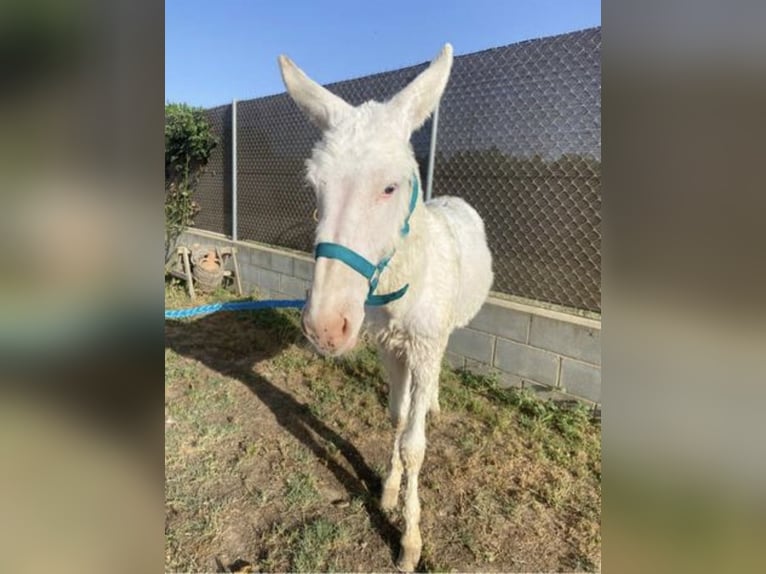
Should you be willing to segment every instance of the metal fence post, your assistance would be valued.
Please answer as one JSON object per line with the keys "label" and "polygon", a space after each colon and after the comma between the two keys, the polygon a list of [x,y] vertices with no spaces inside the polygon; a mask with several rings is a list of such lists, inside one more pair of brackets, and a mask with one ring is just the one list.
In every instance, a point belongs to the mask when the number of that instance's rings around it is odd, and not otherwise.
{"label": "metal fence post", "polygon": [[232,177],[232,226],[231,235],[233,240],[237,240],[237,101],[235,98],[232,102]]}
{"label": "metal fence post", "polygon": [[438,125],[440,101],[434,111],[432,123],[431,136],[429,152],[428,174],[428,178],[425,196],[425,201],[429,201],[432,196],[433,178],[436,145],[437,141]]}

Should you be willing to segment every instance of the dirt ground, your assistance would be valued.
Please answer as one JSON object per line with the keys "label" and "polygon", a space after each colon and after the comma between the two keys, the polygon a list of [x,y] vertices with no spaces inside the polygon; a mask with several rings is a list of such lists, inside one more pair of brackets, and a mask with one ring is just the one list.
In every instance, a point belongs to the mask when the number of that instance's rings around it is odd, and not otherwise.
{"label": "dirt ground", "polygon": [[[389,515],[377,506],[382,482],[394,435],[385,409],[387,388],[373,350],[364,345],[347,358],[329,360],[313,354],[299,331],[296,312],[290,311],[218,313],[191,320],[166,321],[166,488],[166,571],[225,572],[280,571],[393,571],[403,524],[400,509]],[[421,477],[423,554],[420,571],[591,571],[601,569],[600,507],[601,487],[600,426],[589,419],[586,409],[556,406],[520,391],[500,390],[492,379],[444,368],[441,383],[442,416],[428,423],[428,447]],[[166,290],[166,308],[191,306],[181,287],[170,285]],[[218,292],[209,300],[220,300],[224,295]]]}

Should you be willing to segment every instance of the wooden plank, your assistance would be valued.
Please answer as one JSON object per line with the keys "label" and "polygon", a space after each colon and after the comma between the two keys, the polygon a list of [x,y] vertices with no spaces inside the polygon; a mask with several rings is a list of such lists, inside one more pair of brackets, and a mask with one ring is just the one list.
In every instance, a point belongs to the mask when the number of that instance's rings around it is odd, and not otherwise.
{"label": "wooden plank", "polygon": [[243,292],[241,282],[239,269],[237,259],[237,251],[236,247],[230,248],[231,252],[231,256],[233,261],[237,291],[238,295],[242,296]]}
{"label": "wooden plank", "polygon": [[185,274],[186,274],[188,291],[192,302],[195,298],[195,294],[193,284],[193,280],[190,267],[189,256],[189,251],[187,248],[183,248],[182,254],[182,258]]}

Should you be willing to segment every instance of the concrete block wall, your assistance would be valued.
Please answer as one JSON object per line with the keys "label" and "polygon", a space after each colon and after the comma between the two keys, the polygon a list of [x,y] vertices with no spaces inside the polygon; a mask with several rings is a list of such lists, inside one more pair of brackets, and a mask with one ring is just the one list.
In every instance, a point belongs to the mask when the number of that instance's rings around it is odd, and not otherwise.
{"label": "concrete block wall", "polygon": [[201,230],[189,229],[181,236],[180,243],[189,246],[196,244],[222,247],[237,246],[237,259],[243,291],[247,295],[256,292],[261,298],[286,299],[304,299],[313,277],[313,259],[303,254],[274,248],[250,242],[234,241],[222,235]]}
{"label": "concrete block wall", "polygon": [[497,374],[501,385],[527,387],[538,393],[543,393],[552,398],[572,397],[598,405],[601,401],[600,321],[528,304],[491,297],[468,326],[455,331],[449,341],[448,358],[450,365]]}
{"label": "concrete block wall", "polygon": [[[502,385],[528,388],[537,394],[554,399],[575,398],[593,405],[600,413],[601,391],[601,321],[530,304],[507,300],[492,296],[469,325],[454,332],[449,341],[446,359],[451,366],[486,374],[495,374]],[[202,245],[237,246],[242,285],[246,294],[257,292],[261,297],[293,299],[304,298],[313,276],[314,259],[304,254],[270,247],[250,242],[233,241],[222,235],[193,229],[182,235],[181,242],[190,246],[195,243]]]}

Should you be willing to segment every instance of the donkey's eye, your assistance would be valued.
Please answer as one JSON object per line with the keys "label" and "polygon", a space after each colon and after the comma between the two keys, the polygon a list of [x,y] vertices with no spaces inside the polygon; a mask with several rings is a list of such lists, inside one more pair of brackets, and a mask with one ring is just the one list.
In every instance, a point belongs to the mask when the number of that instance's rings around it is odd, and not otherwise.
{"label": "donkey's eye", "polygon": [[398,187],[398,185],[396,184],[392,184],[387,186],[384,190],[385,195],[390,195],[394,193]]}

